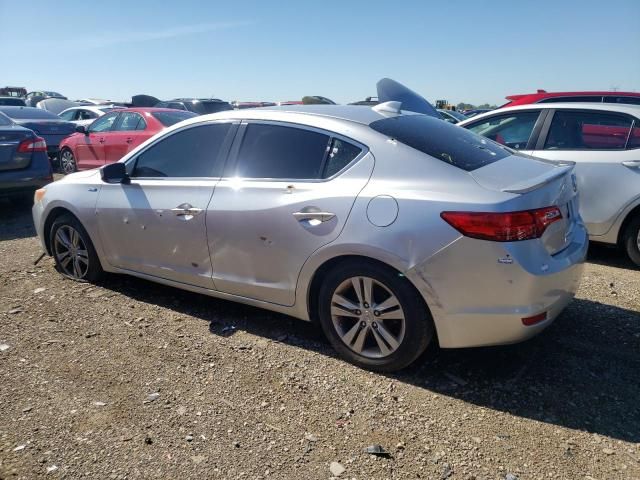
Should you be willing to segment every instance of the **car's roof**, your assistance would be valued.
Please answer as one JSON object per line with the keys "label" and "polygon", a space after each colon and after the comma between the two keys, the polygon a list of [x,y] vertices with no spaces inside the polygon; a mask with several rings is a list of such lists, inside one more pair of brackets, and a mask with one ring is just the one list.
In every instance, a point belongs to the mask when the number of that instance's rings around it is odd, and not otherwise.
{"label": "car's roof", "polygon": [[[319,116],[348,121],[368,125],[373,122],[387,117],[388,116],[367,106],[341,105],[287,105],[281,106],[264,107],[254,109],[234,110],[227,111],[196,117],[200,120],[209,118],[248,119],[261,119],[265,120],[274,119],[281,119],[289,114],[299,119],[307,115],[314,116]],[[412,114],[412,112],[402,112],[408,114]]]}
{"label": "car's roof", "polygon": [[480,119],[489,117],[498,114],[502,114],[514,111],[529,110],[552,109],[560,110],[563,109],[571,109],[608,111],[629,114],[640,118],[640,105],[626,104],[599,103],[577,102],[563,102],[561,103],[550,103],[518,105],[518,106],[500,108],[472,117],[468,120],[464,120],[460,125],[476,121]]}
{"label": "car's roof", "polygon": [[581,91],[559,92],[553,92],[540,91],[531,93],[510,95],[504,98],[514,101],[527,97],[548,98],[559,96],[631,96],[640,97],[640,92],[603,91]]}

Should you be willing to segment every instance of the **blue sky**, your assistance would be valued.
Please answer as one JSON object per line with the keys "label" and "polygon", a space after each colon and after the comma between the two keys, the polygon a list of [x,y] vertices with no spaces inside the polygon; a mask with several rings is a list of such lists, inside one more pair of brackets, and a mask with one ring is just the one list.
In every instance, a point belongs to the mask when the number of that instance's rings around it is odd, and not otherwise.
{"label": "blue sky", "polygon": [[510,1],[473,0],[423,1],[331,1],[166,1],[32,1],[0,0],[0,84],[59,91],[71,98],[94,97],[124,100],[140,92],[163,98],[216,96],[228,100],[294,100],[306,95],[323,95],[343,103],[375,95],[375,81],[386,76],[396,79],[432,100],[502,103],[505,95],[545,89],[549,91],[609,89],[640,91],[640,0]]}

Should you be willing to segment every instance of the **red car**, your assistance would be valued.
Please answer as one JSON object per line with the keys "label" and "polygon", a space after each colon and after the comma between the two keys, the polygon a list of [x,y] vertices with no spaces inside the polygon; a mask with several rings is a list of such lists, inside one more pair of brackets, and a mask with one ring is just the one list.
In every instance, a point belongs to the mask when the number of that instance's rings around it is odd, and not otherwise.
{"label": "red car", "polygon": [[579,102],[596,103],[612,103],[635,104],[640,104],[640,92],[585,91],[579,92],[548,92],[539,89],[536,93],[527,94],[511,95],[505,98],[510,101],[498,108],[500,108],[539,103]]}
{"label": "red car", "polygon": [[130,151],[165,128],[186,119],[197,116],[191,112],[165,108],[131,108],[115,110],[100,117],[87,127],[78,126],[75,133],[63,139],[60,145],[60,166],[63,173],[71,173],[77,170],[93,169],[119,160]]}

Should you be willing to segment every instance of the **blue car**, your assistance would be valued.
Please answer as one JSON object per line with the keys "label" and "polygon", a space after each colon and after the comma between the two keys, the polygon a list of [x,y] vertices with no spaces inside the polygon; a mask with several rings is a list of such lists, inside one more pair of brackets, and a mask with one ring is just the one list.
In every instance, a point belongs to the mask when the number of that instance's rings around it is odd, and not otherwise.
{"label": "blue car", "polygon": [[32,201],[35,190],[53,181],[51,165],[47,153],[47,146],[45,140],[29,129],[18,125],[5,115],[0,112],[0,197],[9,197],[20,200]]}

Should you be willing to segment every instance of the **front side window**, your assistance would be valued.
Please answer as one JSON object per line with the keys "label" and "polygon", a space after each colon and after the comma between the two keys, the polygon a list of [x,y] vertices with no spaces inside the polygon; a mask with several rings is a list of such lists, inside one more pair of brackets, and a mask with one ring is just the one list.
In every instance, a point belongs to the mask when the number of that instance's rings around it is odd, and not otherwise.
{"label": "front side window", "polygon": [[587,112],[575,111],[556,111],[553,118],[544,146],[544,150],[617,150],[624,149],[628,138],[632,122],[630,118],[623,115],[618,115],[605,112],[591,111]]}
{"label": "front side window", "polygon": [[89,133],[97,133],[109,131],[112,127],[118,115],[115,111],[114,113],[107,114],[94,121],[89,128]]}
{"label": "front side window", "polygon": [[326,156],[329,144],[329,136],[318,132],[294,127],[266,124],[248,124],[238,155],[235,176],[246,178],[284,179],[317,179],[321,177],[323,164]]}
{"label": "front side window", "polygon": [[127,169],[132,177],[217,177],[221,176],[224,161],[221,150],[232,124],[224,123],[217,123],[193,127],[173,133],[163,138],[128,163]]}
{"label": "front side window", "polygon": [[486,137],[508,147],[516,149],[526,149],[528,143],[539,115],[539,111],[531,112],[520,112],[504,115],[495,116],[478,123],[473,124],[467,128],[473,132]]}

